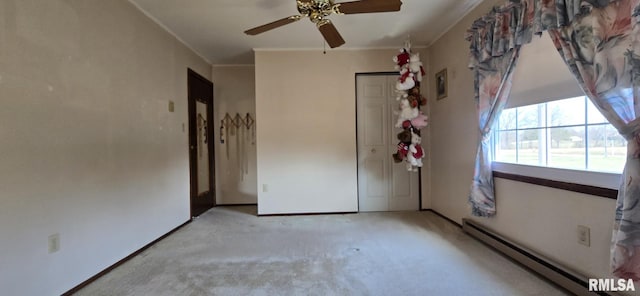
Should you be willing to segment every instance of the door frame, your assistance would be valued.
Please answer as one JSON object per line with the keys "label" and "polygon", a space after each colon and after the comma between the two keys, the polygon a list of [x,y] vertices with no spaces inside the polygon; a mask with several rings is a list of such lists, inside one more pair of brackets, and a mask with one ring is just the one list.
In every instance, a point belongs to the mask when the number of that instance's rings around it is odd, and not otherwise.
{"label": "door frame", "polygon": [[[393,75],[397,76],[400,74],[397,72],[356,72],[354,77],[355,101],[355,128],[356,150],[356,160],[360,159],[359,158],[359,153],[358,132],[358,84],[357,86],[359,76],[389,76]],[[422,166],[418,170],[418,191],[419,211],[423,211],[422,200]],[[357,173],[356,178],[357,182],[356,191],[357,189],[358,208],[358,212],[360,212],[360,196],[359,177],[360,171],[358,168],[359,164],[358,162],[357,169]],[[395,122],[392,119],[391,122]]]}
{"label": "door frame", "polygon": [[[189,153],[190,189],[190,216],[199,215],[202,213],[194,213],[194,201],[198,196],[198,169],[197,146],[197,135],[196,100],[206,100],[207,108],[207,128],[209,172],[209,197],[212,201],[211,207],[216,207],[215,165],[214,130],[213,111],[214,113],[213,102],[214,97],[213,90],[213,83],[209,80],[188,67],[187,85],[188,91],[188,121]],[[194,81],[204,82],[211,90],[209,98],[197,98],[194,90],[192,89]]]}

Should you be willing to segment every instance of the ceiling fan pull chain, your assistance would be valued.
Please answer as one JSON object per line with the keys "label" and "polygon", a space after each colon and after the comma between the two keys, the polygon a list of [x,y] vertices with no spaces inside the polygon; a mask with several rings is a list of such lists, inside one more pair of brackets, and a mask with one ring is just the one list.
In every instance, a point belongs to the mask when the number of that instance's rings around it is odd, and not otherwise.
{"label": "ceiling fan pull chain", "polygon": [[327,55],[326,54],[326,40],[323,39],[324,48],[323,49],[323,54]]}

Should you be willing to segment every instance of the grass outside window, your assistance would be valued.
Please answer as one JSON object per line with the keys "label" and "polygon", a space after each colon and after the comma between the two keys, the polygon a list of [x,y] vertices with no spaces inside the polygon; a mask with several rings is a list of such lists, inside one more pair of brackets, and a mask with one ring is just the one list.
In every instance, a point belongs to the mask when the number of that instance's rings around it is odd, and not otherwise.
{"label": "grass outside window", "polygon": [[522,164],[547,167],[616,173],[621,173],[626,159],[626,141],[604,118],[592,103],[585,96],[515,108],[505,109],[498,120],[493,134],[494,160],[500,162]]}

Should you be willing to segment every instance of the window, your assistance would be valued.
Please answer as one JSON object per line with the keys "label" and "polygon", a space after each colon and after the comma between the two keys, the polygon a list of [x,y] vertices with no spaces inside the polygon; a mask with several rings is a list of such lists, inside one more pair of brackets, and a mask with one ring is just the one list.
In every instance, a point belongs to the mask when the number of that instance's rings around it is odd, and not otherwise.
{"label": "window", "polygon": [[546,31],[541,38],[533,38],[532,42],[521,49],[520,58],[513,74],[513,84],[506,107],[494,125],[492,138],[493,142],[493,170],[505,174],[598,187],[616,190],[620,184],[620,177],[626,158],[626,142],[587,98],[557,51]]}
{"label": "window", "polygon": [[622,173],[626,158],[626,141],[607,121],[585,95],[566,99],[507,109],[503,111],[493,130],[494,160],[498,162],[576,170],[582,170],[615,173]]}

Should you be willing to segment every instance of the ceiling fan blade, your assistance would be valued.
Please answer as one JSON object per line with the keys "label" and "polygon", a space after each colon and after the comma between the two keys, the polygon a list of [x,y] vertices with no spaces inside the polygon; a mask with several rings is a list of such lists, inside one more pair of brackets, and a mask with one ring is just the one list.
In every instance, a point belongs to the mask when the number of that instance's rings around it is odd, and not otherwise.
{"label": "ceiling fan blade", "polygon": [[401,0],[363,0],[359,1],[355,1],[339,3],[336,3],[338,13],[345,14],[372,13],[383,12],[388,12],[399,11],[402,4]]}
{"label": "ceiling fan blade", "polygon": [[297,21],[301,19],[303,17],[299,15],[295,15],[289,17],[278,20],[267,24],[250,29],[245,31],[244,33],[248,35],[255,35],[283,26]]}
{"label": "ceiling fan blade", "polygon": [[329,20],[326,20],[318,24],[318,28],[324,38],[331,48],[335,48],[345,44],[345,41],[335,27]]}

